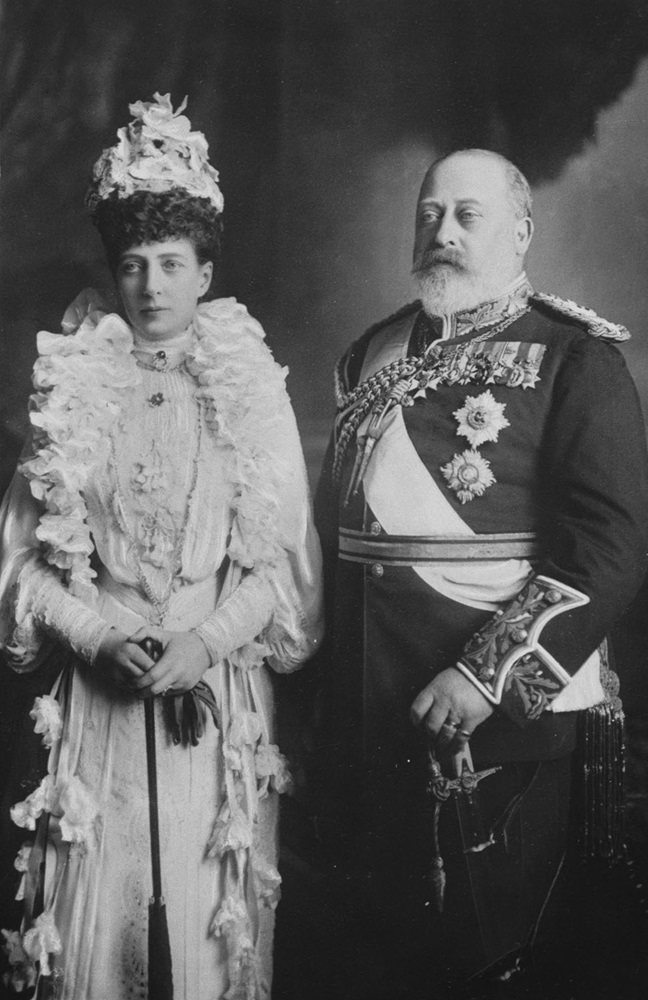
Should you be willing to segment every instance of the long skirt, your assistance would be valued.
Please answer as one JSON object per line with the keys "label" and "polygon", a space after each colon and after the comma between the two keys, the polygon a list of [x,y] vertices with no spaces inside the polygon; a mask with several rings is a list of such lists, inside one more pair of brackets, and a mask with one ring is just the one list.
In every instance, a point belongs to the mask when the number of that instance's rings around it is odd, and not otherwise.
{"label": "long skirt", "polygon": [[[76,661],[68,668],[66,681],[57,686],[63,715],[63,735],[50,754],[49,769],[54,783],[69,786],[63,820],[49,816],[46,849],[44,909],[51,912],[63,949],[52,957],[54,993],[63,1000],[148,1000],[148,911],[152,888],[144,702],[117,691],[85,664]],[[175,1000],[221,1000],[230,986],[227,935],[215,919],[225,898],[225,865],[218,853],[207,849],[227,794],[222,734],[209,716],[198,746],[174,745],[161,699],[155,699],[155,710],[162,886],[168,920]],[[272,905],[255,908],[252,930],[258,974],[257,996],[270,996],[274,915]],[[277,794],[271,790],[258,802],[258,819],[254,826],[254,853],[270,866],[277,865]],[[261,701],[267,727],[272,725],[272,696],[269,678],[258,671],[255,686],[257,712]],[[203,676],[221,705],[222,665],[216,665]],[[122,624],[133,631],[143,622],[131,620]]]}

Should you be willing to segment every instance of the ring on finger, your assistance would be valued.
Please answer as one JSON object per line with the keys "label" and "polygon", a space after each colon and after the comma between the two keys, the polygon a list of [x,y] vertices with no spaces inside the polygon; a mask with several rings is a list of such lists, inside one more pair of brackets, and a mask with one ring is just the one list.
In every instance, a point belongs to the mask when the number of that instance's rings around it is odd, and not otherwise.
{"label": "ring on finger", "polygon": [[458,729],[457,734],[459,736],[461,736],[467,740],[471,738],[471,733],[464,729]]}

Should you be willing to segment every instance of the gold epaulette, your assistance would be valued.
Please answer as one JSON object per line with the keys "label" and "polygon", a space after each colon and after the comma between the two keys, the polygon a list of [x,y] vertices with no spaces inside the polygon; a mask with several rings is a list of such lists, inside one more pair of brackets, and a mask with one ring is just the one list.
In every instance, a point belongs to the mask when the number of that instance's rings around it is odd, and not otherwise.
{"label": "gold epaulette", "polygon": [[588,333],[595,337],[620,342],[628,341],[631,335],[625,326],[613,323],[600,317],[592,310],[579,305],[571,300],[565,300],[555,295],[535,291],[530,298],[530,302],[545,306],[559,314],[584,325]]}

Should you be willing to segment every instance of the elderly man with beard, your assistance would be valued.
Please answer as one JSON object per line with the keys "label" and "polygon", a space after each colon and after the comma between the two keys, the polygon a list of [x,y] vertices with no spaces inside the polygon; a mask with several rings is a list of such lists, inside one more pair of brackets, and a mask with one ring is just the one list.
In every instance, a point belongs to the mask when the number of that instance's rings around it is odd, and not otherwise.
{"label": "elderly man with beard", "polygon": [[[321,774],[325,788],[319,826],[346,885],[346,939],[367,950],[360,984],[345,967],[337,996],[396,998],[442,996],[442,983],[473,982],[476,997],[501,987],[511,997],[538,943],[562,937],[555,908],[569,916],[574,829],[580,830],[582,852],[611,857],[620,849],[618,765],[622,716],[605,636],[634,596],[645,572],[648,478],[644,428],[634,386],[615,343],[627,339],[627,331],[570,302],[534,292],[523,269],[533,230],[529,185],[514,165],[493,152],[466,149],[434,162],[424,179],[417,208],[413,274],[421,300],[367,331],[343,356],[336,371],[338,415],[317,498],[319,525],[328,566],[331,656],[322,703]],[[575,772],[574,753],[581,744],[585,758]],[[593,806],[576,816],[574,806],[586,800]]]}

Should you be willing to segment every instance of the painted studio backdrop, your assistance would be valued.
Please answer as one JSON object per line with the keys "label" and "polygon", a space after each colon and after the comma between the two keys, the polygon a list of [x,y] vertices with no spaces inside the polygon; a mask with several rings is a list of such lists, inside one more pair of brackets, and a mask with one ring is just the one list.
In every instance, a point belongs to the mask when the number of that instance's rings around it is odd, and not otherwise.
{"label": "painted studio backdrop", "polygon": [[[536,188],[536,234],[528,269],[536,288],[571,298],[630,328],[634,338],[624,352],[648,412],[648,0],[6,0],[1,3],[2,174],[0,232],[2,238],[1,487],[5,487],[23,442],[37,329],[57,330],[66,304],[86,285],[110,286],[98,239],[83,211],[83,197],[93,161],[128,119],[127,103],[170,91],[175,106],[188,94],[191,123],[206,133],[225,196],[224,260],[218,276],[219,292],[238,297],[263,324],[277,359],[290,367],[289,385],[314,478],[333,411],[331,366],[350,340],[412,297],[409,276],[415,197],[425,168],[433,158],[454,148],[480,146],[500,151],[519,165]],[[624,696],[635,734],[646,725],[648,686],[636,664],[647,659],[644,598],[633,620],[645,625],[624,630],[621,647],[629,666]],[[645,794],[646,742],[636,745],[631,782]]]}

